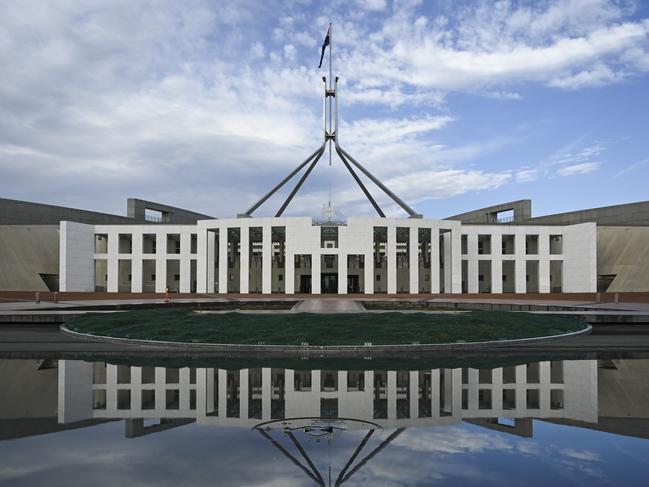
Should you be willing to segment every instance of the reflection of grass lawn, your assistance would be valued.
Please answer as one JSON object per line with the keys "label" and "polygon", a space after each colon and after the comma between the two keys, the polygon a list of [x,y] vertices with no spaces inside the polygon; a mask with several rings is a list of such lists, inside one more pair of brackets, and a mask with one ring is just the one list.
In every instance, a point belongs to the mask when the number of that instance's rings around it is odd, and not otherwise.
{"label": "reflection of grass lawn", "polygon": [[475,311],[460,314],[392,313],[317,314],[300,313],[290,314],[244,314],[240,313],[198,314],[182,309],[149,309],[98,315],[84,315],[73,319],[65,324],[70,330],[91,334],[126,338],[170,341],[245,344],[273,344],[300,345],[306,341],[310,345],[362,345],[368,342],[375,344],[445,343],[524,338],[561,334],[583,329],[585,325],[573,317],[494,311]]}

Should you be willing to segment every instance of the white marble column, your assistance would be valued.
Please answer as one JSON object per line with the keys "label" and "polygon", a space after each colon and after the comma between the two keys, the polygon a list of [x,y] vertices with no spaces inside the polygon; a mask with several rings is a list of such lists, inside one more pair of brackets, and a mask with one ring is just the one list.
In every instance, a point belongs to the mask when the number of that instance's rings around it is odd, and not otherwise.
{"label": "white marble column", "polygon": [[418,237],[418,227],[412,226],[409,230],[409,294],[419,294],[419,261],[418,250],[419,246]]}

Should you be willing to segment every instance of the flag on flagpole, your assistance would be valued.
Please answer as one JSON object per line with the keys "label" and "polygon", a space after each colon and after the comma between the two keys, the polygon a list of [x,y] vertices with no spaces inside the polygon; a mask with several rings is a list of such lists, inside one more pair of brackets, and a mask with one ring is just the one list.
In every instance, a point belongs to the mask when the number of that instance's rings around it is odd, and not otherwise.
{"label": "flag on flagpole", "polygon": [[318,68],[321,68],[323,60],[326,47],[329,45],[330,41],[330,30],[331,26],[329,26],[327,33],[322,46],[320,62]]}

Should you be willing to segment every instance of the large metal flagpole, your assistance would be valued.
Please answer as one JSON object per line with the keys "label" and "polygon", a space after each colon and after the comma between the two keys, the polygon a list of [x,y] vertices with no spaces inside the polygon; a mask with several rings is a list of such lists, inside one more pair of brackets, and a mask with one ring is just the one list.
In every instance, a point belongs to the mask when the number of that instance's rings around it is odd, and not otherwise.
{"label": "large metal flagpole", "polygon": [[307,165],[307,169],[278,211],[275,216],[280,217],[313,170],[329,144],[329,164],[332,165],[332,153],[334,148],[345,166],[380,217],[385,217],[385,213],[381,209],[352,166],[362,173],[408,214],[412,218],[423,218],[417,213],[364,167],[339,145],[338,136],[338,128],[339,124],[337,87],[338,77],[334,80],[333,75],[332,36],[332,23],[329,23],[328,35],[329,59],[329,80],[323,77],[325,88],[323,103],[323,117],[324,141],[320,147],[269,192],[248,209],[244,214],[238,215],[244,217],[250,217],[254,211],[266,201]]}
{"label": "large metal flagpole", "polygon": [[[333,47],[332,38],[332,23],[329,23],[329,75],[329,91],[333,90],[332,60],[332,45]],[[329,96],[329,132],[332,133],[332,100]],[[329,165],[332,166],[332,145],[330,140],[329,145]]]}

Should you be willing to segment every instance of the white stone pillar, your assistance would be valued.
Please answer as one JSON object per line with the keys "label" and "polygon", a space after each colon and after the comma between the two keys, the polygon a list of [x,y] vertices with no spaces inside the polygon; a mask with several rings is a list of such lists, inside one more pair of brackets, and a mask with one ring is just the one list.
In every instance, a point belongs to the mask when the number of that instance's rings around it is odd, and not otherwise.
{"label": "white stone pillar", "polygon": [[478,274],[478,234],[469,234],[467,237],[467,252],[468,262],[467,269],[468,267],[467,278],[467,289],[468,293],[478,293],[479,289]]}
{"label": "white stone pillar", "polygon": [[515,293],[526,293],[526,237],[524,233],[517,233],[515,240]]}
{"label": "white stone pillar", "polygon": [[294,294],[295,290],[295,271],[294,267],[295,263],[295,258],[294,254],[287,251],[285,251],[285,275],[284,273],[285,293],[288,294]]}
{"label": "white stone pillar", "polygon": [[492,256],[491,275],[491,292],[498,294],[502,293],[502,234],[492,234],[491,241],[491,252]]}
{"label": "white stone pillar", "polygon": [[263,224],[262,231],[262,294],[272,294],[272,227],[269,222]]}
{"label": "white stone pillar", "polygon": [[365,259],[364,266],[365,264],[364,273],[364,294],[374,294],[374,256],[373,251],[365,254],[364,261]]}
{"label": "white stone pillar", "polygon": [[459,227],[451,231],[451,257],[452,267],[451,265],[452,273],[451,292],[455,294],[461,294],[462,290],[461,279],[462,281],[461,258],[461,231]]}
{"label": "white stone pillar", "polygon": [[248,226],[242,226],[240,230],[240,293],[245,294],[249,294],[249,264],[250,252],[249,233],[250,231]]}
{"label": "white stone pillar", "polygon": [[219,241],[218,284],[218,290],[219,294],[226,294],[228,291],[229,282],[228,261],[228,231],[227,227],[221,227],[219,230]]}
{"label": "white stone pillar", "polygon": [[436,294],[440,292],[440,266],[439,243],[439,228],[431,228],[431,250],[430,259],[431,265],[430,276],[431,284],[430,288],[432,294]]}
{"label": "white stone pillar", "polygon": [[444,293],[452,293],[453,270],[452,251],[452,232],[444,232],[443,236],[444,268]]}
{"label": "white stone pillar", "polygon": [[347,294],[347,277],[348,273],[347,264],[347,255],[343,253],[338,253],[338,294]]}
{"label": "white stone pillar", "polygon": [[539,293],[550,293],[550,262],[548,257],[544,255],[539,261]]}
{"label": "white stone pillar", "polygon": [[396,250],[396,227],[392,224],[387,227],[387,294],[395,294],[397,287],[397,273]]}
{"label": "white stone pillar", "polygon": [[311,260],[312,262],[311,274],[312,276],[311,280],[312,294],[321,294],[321,255],[318,253],[314,253]]}
{"label": "white stone pillar", "polygon": [[[189,293],[191,290],[191,263],[190,265],[191,236],[189,232],[183,231],[180,235],[180,248],[181,250],[179,267],[180,275],[179,292],[184,293]],[[197,274],[198,272],[198,264],[197,266]]]}
{"label": "white stone pillar", "polygon": [[108,245],[106,257],[107,261],[107,292],[118,292],[118,233],[115,231],[111,231],[108,235]]}
{"label": "white stone pillar", "polygon": [[202,228],[198,231],[197,246],[197,291],[200,293],[214,293],[215,269],[215,233]]}
{"label": "white stone pillar", "polygon": [[142,283],[143,271],[142,273],[143,241],[142,232],[132,233],[132,253],[131,276],[131,293],[142,293]]}
{"label": "white stone pillar", "polygon": [[419,265],[418,246],[418,227],[412,225],[409,230],[409,294],[419,294]]}
{"label": "white stone pillar", "polygon": [[156,264],[156,272],[155,289],[157,293],[165,293],[166,288],[167,272],[167,235],[165,231],[156,231],[156,252],[155,256]]}

